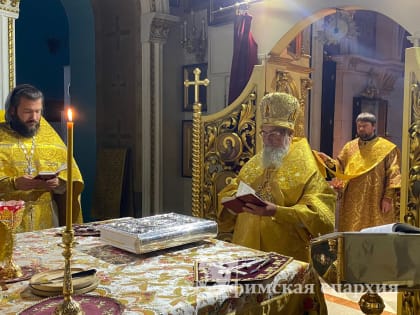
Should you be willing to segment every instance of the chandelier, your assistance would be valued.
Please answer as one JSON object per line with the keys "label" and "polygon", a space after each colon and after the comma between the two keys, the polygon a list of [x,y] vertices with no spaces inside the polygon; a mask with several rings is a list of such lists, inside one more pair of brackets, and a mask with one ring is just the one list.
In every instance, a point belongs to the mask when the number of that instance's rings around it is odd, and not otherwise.
{"label": "chandelier", "polygon": [[180,44],[188,54],[194,55],[198,61],[203,61],[206,54],[207,46],[207,14],[206,10],[195,12],[192,9],[190,13],[186,15],[184,20],[181,24],[181,39]]}

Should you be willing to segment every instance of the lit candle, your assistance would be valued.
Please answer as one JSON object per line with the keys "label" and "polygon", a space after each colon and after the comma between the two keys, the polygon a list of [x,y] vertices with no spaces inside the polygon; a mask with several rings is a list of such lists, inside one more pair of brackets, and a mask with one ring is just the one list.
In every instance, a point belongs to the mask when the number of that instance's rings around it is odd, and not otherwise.
{"label": "lit candle", "polygon": [[66,216],[66,230],[69,231],[72,229],[72,202],[73,194],[72,171],[73,147],[73,129],[72,112],[69,107],[67,114],[68,114],[67,131],[67,184]]}

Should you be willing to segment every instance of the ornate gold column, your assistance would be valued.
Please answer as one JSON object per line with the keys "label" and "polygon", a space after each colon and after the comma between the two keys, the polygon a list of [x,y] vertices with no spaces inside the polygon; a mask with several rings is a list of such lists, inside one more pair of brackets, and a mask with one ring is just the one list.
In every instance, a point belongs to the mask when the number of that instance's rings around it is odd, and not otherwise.
{"label": "ornate gold column", "polygon": [[142,95],[141,108],[137,108],[137,115],[142,122],[139,126],[136,135],[142,147],[141,176],[135,176],[135,178],[141,179],[141,183],[136,181],[134,184],[135,188],[141,185],[142,197],[142,216],[146,216],[156,214],[162,209],[162,184],[163,180],[162,159],[162,114],[163,92],[163,46],[166,41],[170,28],[178,21],[177,17],[166,14],[150,12],[142,15],[141,19],[142,43]]}
{"label": "ornate gold column", "polygon": [[4,101],[9,92],[15,85],[15,21],[19,15],[19,0],[1,0],[0,3],[0,72],[1,81],[0,79],[0,109],[4,109]]}
{"label": "ornate gold column", "polygon": [[[420,196],[420,33],[416,36],[410,36],[409,38],[412,42],[414,47],[406,49],[405,66],[404,98],[403,119],[402,150],[402,161],[401,206],[400,221],[419,226]],[[398,307],[397,311],[399,315],[420,314],[420,291],[407,289],[401,291],[398,296]],[[417,250],[413,248],[408,250]]]}

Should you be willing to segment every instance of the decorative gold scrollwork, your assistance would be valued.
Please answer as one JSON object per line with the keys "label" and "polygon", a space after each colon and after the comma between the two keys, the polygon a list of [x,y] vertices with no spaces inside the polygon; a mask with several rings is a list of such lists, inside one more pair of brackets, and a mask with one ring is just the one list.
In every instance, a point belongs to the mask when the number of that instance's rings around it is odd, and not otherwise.
{"label": "decorative gold scrollwork", "polygon": [[256,146],[256,126],[255,122],[256,108],[256,91],[254,90],[241,102],[241,106],[226,115],[214,120],[203,123],[203,141],[204,151],[202,193],[202,206],[205,217],[215,219],[217,206],[217,193],[222,189],[236,176],[243,165],[255,154]]}

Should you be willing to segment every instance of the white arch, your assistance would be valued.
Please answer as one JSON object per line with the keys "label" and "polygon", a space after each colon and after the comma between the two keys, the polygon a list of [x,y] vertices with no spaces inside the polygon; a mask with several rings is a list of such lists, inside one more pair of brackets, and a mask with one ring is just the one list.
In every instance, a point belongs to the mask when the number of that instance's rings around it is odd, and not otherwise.
{"label": "white arch", "polygon": [[402,26],[411,34],[420,33],[420,27],[417,22],[420,9],[420,1],[405,0],[401,0],[397,2],[390,0],[373,0],[369,1],[357,0],[353,0],[347,1],[339,0],[332,6],[330,1],[326,0],[312,1],[307,0],[297,1],[290,0],[286,1],[269,0],[252,5],[250,9],[250,14],[257,18],[253,19],[252,32],[258,43],[260,54],[268,54],[273,48],[277,46],[279,39],[288,43],[297,35],[299,31],[319,19],[334,12],[336,8],[351,10],[357,9],[374,11],[383,14]]}

